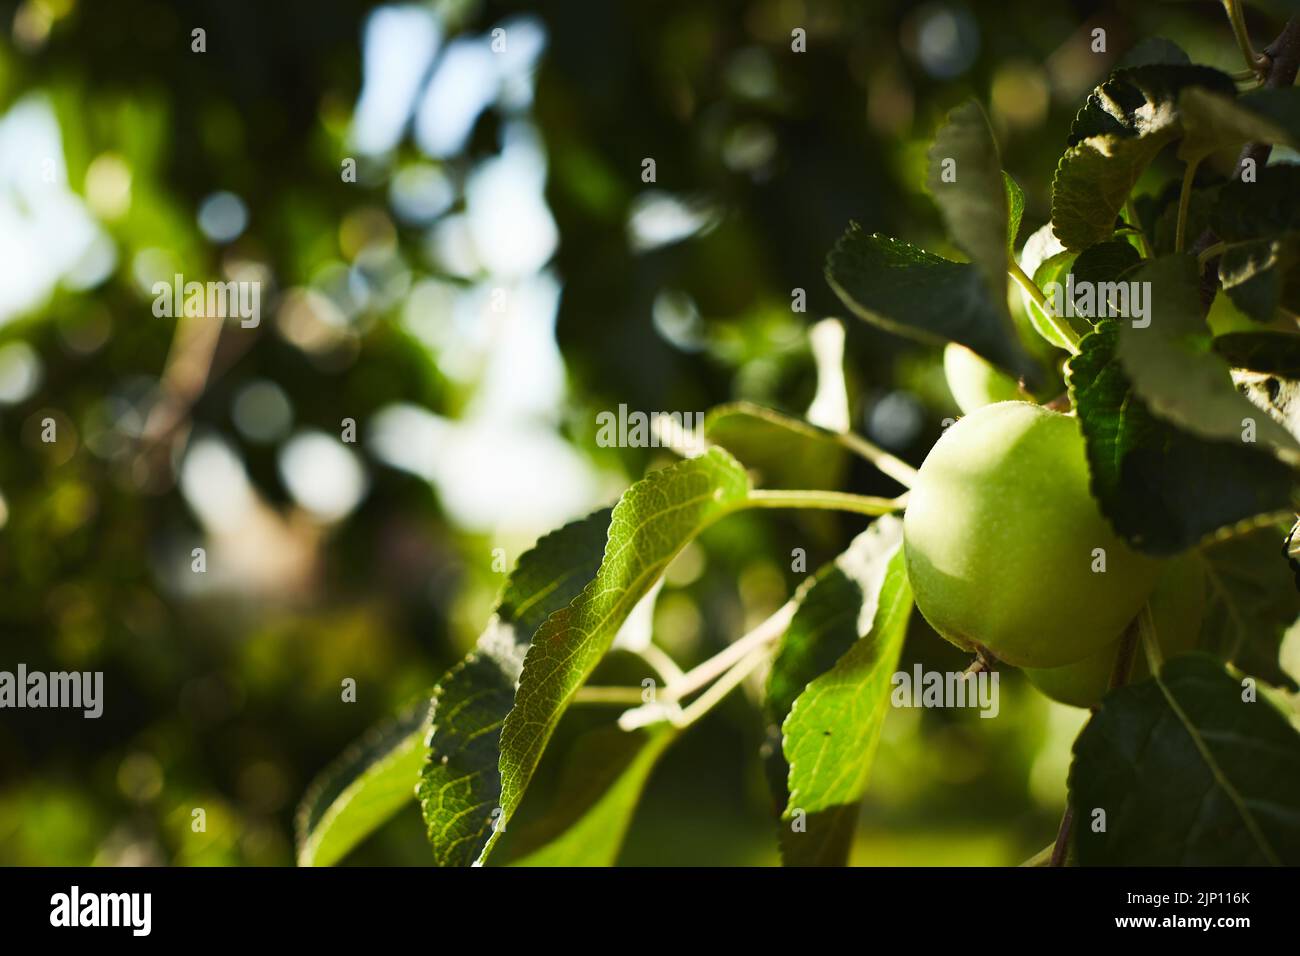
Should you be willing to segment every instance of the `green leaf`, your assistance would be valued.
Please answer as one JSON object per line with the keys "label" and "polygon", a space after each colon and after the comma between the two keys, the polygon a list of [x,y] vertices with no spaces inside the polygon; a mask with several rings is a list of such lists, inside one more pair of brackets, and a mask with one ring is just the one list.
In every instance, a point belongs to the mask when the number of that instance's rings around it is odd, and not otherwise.
{"label": "green leaf", "polygon": [[1294,690],[1298,687],[1279,665],[1279,652],[1284,635],[1300,615],[1300,592],[1295,585],[1285,549],[1286,525],[1262,527],[1248,534],[1236,536],[1203,549],[1200,556],[1206,566],[1207,602],[1201,642],[1208,650],[1242,670],[1272,684]]}
{"label": "green leaf", "polygon": [[939,208],[949,236],[977,267],[985,279],[992,294],[1005,289],[1007,279],[1008,185],[1004,176],[996,142],[984,111],[976,101],[970,100],[952,110],[938,131],[928,154],[927,187]]}
{"label": "green leaf", "polygon": [[[765,693],[765,717],[773,728],[781,728],[796,702],[813,681],[830,671],[858,641],[866,638],[876,617],[882,584],[901,539],[901,521],[887,516],[878,520],[852,542],[848,549],[804,584],[797,596],[798,608],[775,653]],[[783,818],[780,841],[785,865],[796,866],[846,864],[857,813],[857,800],[823,811],[807,813],[802,833],[791,830],[791,821]],[[780,745],[769,754],[769,775],[778,807],[784,810],[789,800],[788,784],[790,769]]]}
{"label": "green leaf", "polygon": [[[1281,135],[1265,141],[1280,144],[1285,144],[1295,148],[1300,144],[1300,89],[1292,87],[1268,87],[1247,91],[1240,96],[1238,102],[1244,110],[1271,123]],[[1257,136],[1253,130],[1248,139],[1255,141]]]}
{"label": "green leaf", "polygon": [[1123,239],[1112,239],[1089,247],[1079,254],[1069,271],[1073,275],[1076,286],[1084,282],[1097,284],[1133,278],[1126,274],[1141,263],[1141,256],[1131,243]]}
{"label": "green leaf", "polygon": [[1300,454],[1300,443],[1284,428],[1260,410],[1234,386],[1227,362],[1213,351],[1210,336],[1201,315],[1197,259],[1189,255],[1172,255],[1144,263],[1128,277],[1146,291],[1149,324],[1121,322],[1117,354],[1135,393],[1152,413],[1189,433],[1209,440],[1241,442],[1245,420],[1256,422],[1257,440],[1282,452],[1294,462]]}
{"label": "green leaf", "polygon": [[544,620],[573,600],[592,579],[601,563],[611,519],[611,509],[603,509],[544,537],[521,557],[505,586],[497,611],[472,653],[445,676],[434,695],[433,730],[418,793],[435,860],[440,865],[467,865],[475,860],[493,824],[492,815],[500,800],[499,745],[500,727],[514,704],[515,690],[530,639]]}
{"label": "green leaf", "polygon": [[1116,531],[1138,548],[1155,554],[1171,554],[1197,544],[1217,531],[1253,521],[1288,507],[1294,493],[1294,476],[1287,467],[1262,450],[1236,442],[1207,442],[1155,417],[1136,394],[1115,353],[1120,333],[1114,322],[1105,321],[1081,342],[1081,353],[1070,360],[1066,379],[1085,439],[1093,495]]}
{"label": "green leaf", "polygon": [[1237,370],[1233,374],[1233,379],[1241,393],[1252,403],[1267,414],[1292,436],[1300,436],[1300,379]]}
{"label": "green leaf", "polygon": [[[1077,254],[1063,248],[1049,223],[1039,228],[1026,240],[1020,259],[1020,267],[1042,290],[1053,282],[1064,283]],[[1020,288],[1023,307],[1035,331],[1045,340],[1058,348],[1069,351],[1072,346],[1059,334],[1053,324],[1034,300],[1024,289]],[[1064,317],[1059,320],[1071,326],[1077,335],[1083,335],[1091,326],[1084,319],[1072,317]]]}
{"label": "green leaf", "polygon": [[1177,44],[1163,37],[1151,37],[1138,42],[1119,62],[1116,69],[1122,69],[1159,64],[1189,65],[1190,61],[1188,54]]}
{"label": "green leaf", "polygon": [[[1115,281],[1141,261],[1140,255],[1129,242],[1123,239],[1113,239],[1093,245],[1079,253],[1063,250],[1048,224],[1036,232],[1026,244],[1022,266],[1051,301],[1053,297],[1053,284],[1060,286],[1064,296],[1071,275],[1076,288],[1083,282],[1096,284]],[[1057,332],[1038,305],[1022,289],[1022,295],[1028,315],[1036,330],[1048,341],[1068,351],[1071,347]],[[1070,326],[1079,337],[1093,330],[1093,323],[1084,316],[1063,314],[1056,320]]]}
{"label": "green leaf", "polygon": [[840,487],[847,463],[847,454],[837,434],[780,412],[747,402],[736,402],[715,407],[706,414],[704,425],[705,438],[726,449],[746,467],[757,472],[759,484],[764,488],[833,490]]}
{"label": "green leaf", "polygon": [[[500,738],[500,805],[496,830],[490,824],[495,805],[478,819],[479,827],[470,839],[457,842],[462,858],[473,852],[480,863],[496,842],[498,831],[516,811],[543,751],[570,700],[611,645],[618,628],[680,550],[706,527],[746,504],[750,483],[742,466],[722,449],[714,448],[697,458],[686,460],[644,478],[628,489],[614,509],[603,559],[595,577],[571,603],[554,612],[536,632],[524,660],[513,707],[506,716]],[[442,827],[450,823],[442,813],[435,819]]]}
{"label": "green leaf", "polygon": [[[858,620],[858,630],[867,632],[843,654],[832,668],[812,681],[796,699],[783,725],[783,753],[790,766],[788,782],[789,798],[782,818],[786,829],[782,839],[787,858],[826,862],[826,847],[842,847],[846,817],[854,812],[865,791],[884,720],[890,705],[891,679],[897,668],[912,606],[912,595],[904,567],[901,530],[885,527],[879,545],[895,535],[897,539],[885,554],[873,554],[870,564],[885,571],[872,571],[857,604],[865,610],[875,601],[869,629],[864,627],[865,617]],[[808,826],[805,833],[796,832],[792,825],[802,817]],[[810,838],[810,846],[800,847],[798,840]]]}
{"label": "green leaf", "polygon": [[1002,285],[998,295],[991,295],[986,281],[975,264],[953,262],[906,243],[877,235],[866,234],[853,222],[827,257],[826,279],[846,306],[861,318],[902,335],[930,343],[959,342],[1017,378],[1025,377],[1036,383],[1041,373],[1017,340],[1009,319]]}
{"label": "green leaf", "polygon": [[1297,278],[1297,266],[1300,262],[1300,240],[1296,236],[1251,241],[1234,244],[1226,248],[1219,260],[1219,277],[1224,290],[1238,309],[1257,322],[1272,322],[1280,306],[1292,310],[1300,306],[1300,282]]}
{"label": "green leaf", "polygon": [[1288,164],[1264,166],[1257,171],[1256,182],[1245,182],[1235,179],[1219,188],[1210,216],[1210,226],[1221,240],[1231,243],[1300,232],[1300,166]]}
{"label": "green leaf", "polygon": [[614,865],[642,793],[657,762],[679,732],[666,722],[644,729],[625,732],[612,725],[588,733],[575,745],[558,791],[551,804],[552,810],[532,828],[523,832],[514,848],[516,855],[511,866],[586,867]]}
{"label": "green leaf", "polygon": [[765,709],[770,722],[781,725],[797,698],[813,680],[827,671],[864,635],[874,619],[880,589],[889,560],[901,539],[901,522],[891,516],[882,517],[857,536],[843,553],[819,570],[813,578],[805,582],[797,595],[798,607],[775,652],[765,688]]}
{"label": "green leaf", "polygon": [[1300,378],[1300,334],[1285,332],[1265,331],[1228,333],[1215,338],[1212,343],[1213,348],[1234,368],[1291,378]]}
{"label": "green leaf", "polygon": [[[1175,865],[1186,866],[1300,864],[1300,737],[1279,712],[1263,699],[1244,703],[1241,685],[1206,655],[1187,655],[1168,661],[1159,677],[1111,692],[1076,741],[1069,779],[1075,818],[1075,845],[1082,865]],[[1092,825],[1097,810],[1105,811],[1105,829],[1099,833]]]}
{"label": "green leaf", "polygon": [[1293,132],[1300,126],[1300,89],[1264,89],[1240,96],[1194,87],[1182,90],[1179,96],[1179,108],[1185,135],[1179,149],[1180,159],[1196,161],[1219,149],[1239,149],[1242,144],[1253,142],[1296,146],[1296,137]]}
{"label": "green leaf", "polygon": [[429,724],[430,704],[425,697],[397,718],[380,724],[355,743],[313,781],[296,813],[298,866],[328,866],[334,864],[415,796],[415,787],[426,754],[424,739]]}
{"label": "green leaf", "polygon": [[1071,145],[1059,163],[1053,182],[1052,221],[1057,236],[1066,249],[1081,250],[1112,237],[1116,220],[1139,177],[1158,153],[1182,133],[1177,108],[1179,92],[1195,85],[1233,96],[1236,87],[1227,75],[1206,67],[1174,64],[1154,64],[1116,71],[1106,82],[1094,90],[1076,118],[1071,131]]}
{"label": "green leaf", "polygon": [[1058,166],[1053,185],[1052,218],[1057,236],[1067,249],[1080,250],[1110,238],[1115,231],[1116,219],[1128,196],[1144,169],[1161,149],[1175,137],[1172,130],[1162,130],[1140,138],[1126,139],[1112,136],[1091,138],[1068,150]]}
{"label": "green leaf", "polygon": [[[1003,170],[1002,175],[1004,179],[1008,212],[1007,221],[1007,240],[1008,256],[1014,259],[1014,251],[1022,220],[1025,206],[1025,199],[1023,191],[1012,177]],[[1004,260],[1004,274],[1006,269]]]}

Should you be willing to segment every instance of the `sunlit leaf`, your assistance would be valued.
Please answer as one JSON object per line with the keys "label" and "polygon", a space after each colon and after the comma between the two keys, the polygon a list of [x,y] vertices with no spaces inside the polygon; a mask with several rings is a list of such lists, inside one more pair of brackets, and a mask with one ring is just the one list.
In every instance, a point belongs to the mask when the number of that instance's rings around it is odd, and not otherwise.
{"label": "sunlit leaf", "polygon": [[747,402],[737,402],[714,407],[705,416],[704,433],[709,441],[723,447],[748,468],[756,472],[757,483],[766,488],[789,489],[808,488],[835,489],[840,487],[847,463],[847,454],[836,434],[789,415]]}
{"label": "sunlit leaf", "polygon": [[574,747],[558,791],[551,803],[551,812],[519,836],[511,866],[612,866],[616,861],[637,804],[657,762],[679,731],[663,722],[646,729],[625,731],[613,726],[590,732]]}
{"label": "sunlit leaf", "polygon": [[443,865],[463,865],[474,862],[491,826],[500,795],[499,740],[501,725],[514,702],[515,688],[531,636],[550,614],[568,604],[593,579],[602,557],[611,518],[611,510],[603,509],[544,537],[522,556],[506,584],[497,611],[473,652],[444,677],[434,695],[433,730],[418,793],[436,863]]}
{"label": "sunlit leaf", "polygon": [[430,711],[429,700],[423,699],[396,719],[380,724],[347,750],[313,782],[300,806],[296,818],[298,841],[297,863],[301,866],[328,866],[334,864],[415,796],[415,786],[426,755],[424,743]]}
{"label": "sunlit leaf", "polygon": [[[906,574],[900,537],[889,552],[883,575],[872,577],[869,586],[877,593],[869,630],[860,619],[857,627],[866,633],[843,654],[832,668],[812,681],[795,701],[783,725],[783,751],[790,768],[788,784],[789,798],[782,820],[789,833],[783,835],[787,856],[825,861],[825,852],[818,847],[798,851],[789,843],[808,836],[835,846],[842,845],[843,815],[856,807],[865,791],[884,720],[890,705],[891,677],[896,671],[912,607],[912,595]],[[802,834],[794,827],[799,820],[815,822]],[[867,608],[871,604],[863,597],[856,606]],[[884,556],[877,556],[873,561],[878,567]]]}
{"label": "sunlit leaf", "polygon": [[[506,715],[499,740],[500,805],[476,802],[469,825],[477,828],[446,843],[447,829],[453,824],[441,803],[447,787],[431,788],[427,772],[421,792],[436,850],[440,843],[450,847],[442,860],[483,860],[518,806],[545,747],[572,698],[610,646],[624,620],[680,550],[707,526],[744,505],[751,485],[742,466],[726,452],[715,447],[698,458],[689,459],[652,474],[633,485],[614,508],[603,558],[595,577],[572,602],[550,615],[534,635],[523,664],[512,707]],[[436,812],[430,814],[431,798]]]}
{"label": "sunlit leaf", "polygon": [[[878,631],[869,631],[876,620],[882,587],[901,540],[901,521],[882,517],[863,533],[836,560],[819,571],[798,595],[799,606],[774,656],[765,697],[765,713],[770,724],[781,729],[794,706],[813,682],[830,672],[860,640],[879,640]],[[783,814],[781,825],[782,856],[787,866],[842,865],[847,859],[857,811],[857,800],[848,801],[808,813],[799,821],[802,829],[795,832],[788,814]],[[769,772],[779,807],[788,807],[790,771],[783,748],[778,747],[767,757],[774,765]],[[786,733],[787,746],[800,746],[802,727],[793,739]]]}

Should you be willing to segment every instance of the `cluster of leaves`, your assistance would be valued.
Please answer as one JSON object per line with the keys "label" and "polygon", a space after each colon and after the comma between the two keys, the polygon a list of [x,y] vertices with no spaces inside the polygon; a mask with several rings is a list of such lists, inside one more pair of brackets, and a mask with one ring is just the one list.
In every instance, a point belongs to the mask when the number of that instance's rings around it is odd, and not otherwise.
{"label": "cluster of leaves", "polygon": [[[827,258],[826,277],[849,311],[923,342],[960,342],[1042,395],[1060,369],[1044,367],[1020,339],[1006,294],[1009,273],[1026,285],[1029,323],[1050,343],[1068,352],[1063,381],[1085,438],[1095,496],[1108,520],[1132,545],[1160,556],[1198,549],[1211,590],[1200,654],[1172,661],[1147,681],[1111,692],[1078,739],[1069,781],[1077,817],[1108,807],[1112,824],[1102,834],[1078,827],[1077,856],[1083,863],[1296,862],[1300,854],[1300,737],[1269,703],[1240,707],[1241,686],[1226,667],[1265,684],[1296,688],[1278,664],[1279,642],[1300,611],[1278,526],[1295,502],[1299,444],[1289,400],[1300,372],[1295,257],[1300,207],[1293,166],[1263,166],[1245,181],[1195,174],[1206,160],[1253,143],[1300,145],[1300,92],[1290,88],[1237,93],[1237,82],[1163,42],[1143,45],[1089,96],[1075,121],[1053,183],[1052,218],[1015,252],[1024,206],[981,107],[972,101],[951,112],[929,155],[929,185],[951,238],[968,258],[958,262],[852,225]],[[514,817],[562,717],[676,554],[710,524],[765,501],[755,485],[795,489],[843,472],[844,437],[769,410],[740,405],[715,410],[705,427],[713,447],[634,483],[615,506],[553,532],[520,559],[474,652],[444,677],[427,702],[346,754],[313,789],[300,813],[300,863],[332,864],[408,799],[415,780],[435,861],[442,865],[483,864]],[[792,865],[845,863],[913,607],[897,517],[883,515],[797,591],[772,658],[764,710],[772,730],[768,759],[785,860]],[[612,863],[640,793],[657,759],[683,728],[669,718],[625,729],[605,725],[580,743],[553,818],[514,854],[519,863]],[[1053,317],[1033,288],[1073,276],[1076,281],[1148,283],[1150,323]],[[1172,150],[1185,169],[1169,189],[1133,194]],[[1206,320],[1206,288],[1235,324],[1222,335]],[[1200,249],[1185,249],[1192,222]]]}

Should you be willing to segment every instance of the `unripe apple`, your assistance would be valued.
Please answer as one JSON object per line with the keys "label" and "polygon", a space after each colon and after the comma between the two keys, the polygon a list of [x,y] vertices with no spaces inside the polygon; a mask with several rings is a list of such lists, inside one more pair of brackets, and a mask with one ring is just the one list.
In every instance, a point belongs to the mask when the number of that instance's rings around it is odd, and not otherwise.
{"label": "unripe apple", "polygon": [[944,368],[946,380],[953,398],[963,414],[968,414],[979,408],[1001,401],[1024,400],[1028,397],[1020,388],[1016,381],[967,347],[951,342],[944,349]]}
{"label": "unripe apple", "polygon": [[[1188,554],[1168,561],[1149,599],[1158,644],[1165,659],[1195,650],[1206,606],[1206,581],[1203,563],[1196,555]],[[1045,695],[1061,703],[1085,708],[1097,705],[1108,690],[1122,639],[1075,664],[1043,669],[1027,668],[1023,673]],[[1136,647],[1129,682],[1135,682],[1146,678],[1151,673],[1140,640]]]}
{"label": "unripe apple", "polygon": [[1132,550],[1112,531],[1091,495],[1083,440],[1076,418],[1025,402],[1002,402],[981,408],[952,425],[929,453],[914,482],[904,520],[904,544],[907,569],[918,608],[938,633],[965,650],[981,645],[1002,661],[1022,667],[1055,667],[1080,661],[1114,642],[1149,597],[1163,562]]}

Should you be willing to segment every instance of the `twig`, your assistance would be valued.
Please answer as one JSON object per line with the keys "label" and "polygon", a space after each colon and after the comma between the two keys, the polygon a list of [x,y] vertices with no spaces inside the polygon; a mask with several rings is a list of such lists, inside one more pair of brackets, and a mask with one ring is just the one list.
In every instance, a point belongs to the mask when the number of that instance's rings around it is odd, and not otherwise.
{"label": "twig", "polygon": [[906,508],[907,494],[891,499],[833,491],[809,490],[758,490],[750,493],[746,502],[750,507],[783,509],[787,508],[832,510],[877,516],[898,512]]}
{"label": "twig", "polygon": [[1067,804],[1058,829],[1058,834],[1051,855],[1049,866],[1054,867],[1063,867],[1066,861],[1070,835],[1072,831],[1073,817],[1072,807]]}

